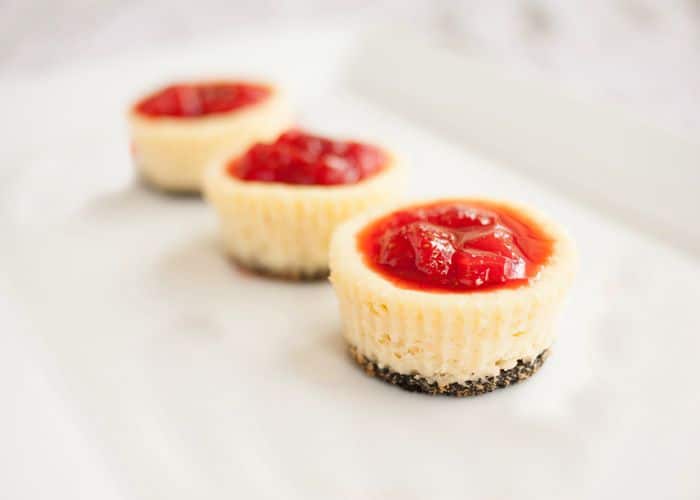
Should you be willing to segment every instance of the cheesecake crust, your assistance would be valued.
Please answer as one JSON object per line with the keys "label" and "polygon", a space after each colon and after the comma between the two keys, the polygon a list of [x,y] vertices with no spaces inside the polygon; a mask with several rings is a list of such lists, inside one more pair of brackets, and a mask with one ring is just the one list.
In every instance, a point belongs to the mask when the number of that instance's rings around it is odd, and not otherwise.
{"label": "cheesecake crust", "polygon": [[172,189],[153,182],[148,178],[137,168],[136,179],[139,185],[154,194],[177,199],[177,198],[188,199],[203,199],[203,195],[200,189],[192,188]]}
{"label": "cheesecake crust", "polygon": [[329,275],[329,269],[327,268],[314,271],[300,270],[274,270],[260,264],[246,262],[242,260],[230,257],[235,266],[243,270],[263,277],[285,281],[298,282],[315,282],[327,280]]}
{"label": "cheesecake crust", "polygon": [[529,360],[519,359],[513,368],[499,370],[499,374],[460,382],[455,382],[445,385],[441,385],[434,381],[430,381],[421,375],[403,374],[393,371],[389,367],[381,366],[358,352],[355,346],[349,344],[349,353],[353,360],[364,370],[366,374],[380,379],[410,392],[417,392],[432,395],[440,395],[456,397],[464,397],[475,396],[483,394],[518,383],[531,377],[543,364],[549,355],[549,349],[545,349],[533,359]]}

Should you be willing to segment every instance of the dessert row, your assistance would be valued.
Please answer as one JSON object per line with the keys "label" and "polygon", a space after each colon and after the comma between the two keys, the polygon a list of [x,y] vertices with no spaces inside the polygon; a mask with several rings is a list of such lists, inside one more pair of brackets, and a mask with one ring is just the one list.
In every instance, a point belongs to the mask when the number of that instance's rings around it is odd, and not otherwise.
{"label": "dessert row", "polygon": [[352,356],[368,373],[411,391],[462,396],[482,394],[530,377],[545,361],[555,337],[554,322],[575,271],[576,257],[573,243],[564,230],[535,210],[508,202],[471,198],[402,202],[407,171],[395,154],[381,145],[349,140],[336,140],[304,132],[294,127],[292,106],[280,88],[270,84],[233,81],[216,81],[172,85],[148,95],[132,106],[129,115],[133,159],[145,182],[168,192],[201,192],[218,213],[223,241],[228,255],[240,265],[263,274],[294,279],[330,278],[339,300],[345,336]]}

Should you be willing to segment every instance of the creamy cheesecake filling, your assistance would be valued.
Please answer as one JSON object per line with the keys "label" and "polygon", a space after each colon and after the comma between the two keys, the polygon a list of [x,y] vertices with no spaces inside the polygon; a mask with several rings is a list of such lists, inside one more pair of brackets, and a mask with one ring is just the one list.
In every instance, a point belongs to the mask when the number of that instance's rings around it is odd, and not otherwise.
{"label": "creamy cheesecake filling", "polygon": [[162,189],[174,191],[200,191],[204,171],[213,159],[225,152],[231,155],[243,154],[254,142],[272,140],[292,124],[293,115],[288,101],[278,88],[270,87],[271,94],[259,102],[231,111],[192,117],[172,117],[166,116],[155,119],[132,111],[129,116],[133,160],[138,170],[145,180]]}
{"label": "creamy cheesecake filling", "polygon": [[380,365],[402,374],[416,374],[442,385],[498,375],[501,369],[513,368],[518,360],[530,361],[552,345],[555,337],[554,323],[565,293],[569,287],[576,267],[575,251],[572,242],[561,229],[530,209],[507,204],[534,220],[552,239],[552,254],[536,279],[521,287],[471,293],[439,293],[398,287],[384,276],[369,267],[357,245],[357,236],[366,226],[389,212],[381,210],[358,216],[340,227],[333,236],[330,252],[331,280],[338,296],[346,340],[361,354]]}

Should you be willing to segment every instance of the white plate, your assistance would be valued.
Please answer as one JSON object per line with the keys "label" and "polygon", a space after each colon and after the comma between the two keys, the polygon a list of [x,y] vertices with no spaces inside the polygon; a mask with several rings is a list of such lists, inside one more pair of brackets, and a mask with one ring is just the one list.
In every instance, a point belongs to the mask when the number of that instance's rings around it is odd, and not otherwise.
{"label": "white plate", "polygon": [[[1,125],[10,147],[3,149],[0,231],[10,236],[3,255],[9,311],[31,341],[35,357],[69,403],[76,424],[121,494],[133,498],[623,498],[698,498],[699,442],[696,356],[700,349],[695,309],[700,301],[700,270],[695,260],[619,226],[420,127],[385,112],[335,82],[353,45],[353,36],[314,31],[302,37],[280,34],[275,38],[246,38],[212,48],[197,47],[94,69],[78,69],[44,83],[6,83],[2,90],[14,96],[5,115],[19,118]],[[333,292],[328,284],[294,284],[261,279],[234,269],[219,250],[213,213],[198,199],[165,198],[133,183],[121,113],[129,98],[157,79],[183,75],[214,70],[270,75],[289,84],[300,103],[302,125],[325,132],[376,138],[400,151],[412,164],[413,194],[480,194],[514,198],[538,206],[568,226],[580,245],[582,268],[560,324],[560,338],[542,371],[526,383],[482,397],[460,400],[411,394],[365,376],[346,358]],[[24,342],[6,315],[2,329],[10,344]],[[26,439],[14,440],[41,449],[25,426]],[[34,411],[41,412],[45,400],[38,400]],[[2,462],[18,469],[9,455]]]}

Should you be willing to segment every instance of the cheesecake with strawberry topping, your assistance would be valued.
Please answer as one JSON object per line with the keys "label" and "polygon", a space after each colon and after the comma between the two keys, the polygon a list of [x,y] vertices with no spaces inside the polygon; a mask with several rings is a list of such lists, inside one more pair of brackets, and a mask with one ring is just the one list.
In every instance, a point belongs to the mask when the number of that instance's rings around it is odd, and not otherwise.
{"label": "cheesecake with strawberry topping", "polygon": [[374,211],[360,215],[340,226],[333,237],[330,249],[331,280],[339,300],[345,336],[354,359],[369,373],[411,391],[460,396],[476,395],[513,384],[532,375],[546,359],[555,337],[555,319],[575,273],[576,255],[574,244],[563,229],[536,211],[516,204],[482,199],[449,199]]}
{"label": "cheesecake with strawberry topping", "polygon": [[293,279],[318,279],[328,276],[328,248],[332,232],[340,223],[368,208],[400,199],[404,189],[404,169],[390,151],[375,145],[354,141],[332,139],[296,130],[289,130],[270,142],[258,142],[242,155],[228,156],[214,163],[205,176],[205,196],[218,213],[225,247],[229,255],[242,266],[266,274]]}
{"label": "cheesecake with strawberry topping", "polygon": [[192,83],[180,83],[168,86],[144,97],[131,107],[129,117],[132,156],[140,175],[148,184],[169,192],[200,192],[204,168],[224,150],[237,155],[248,149],[253,143],[272,139],[289,127],[292,121],[291,107],[281,91],[272,85],[260,83],[224,80]]}

